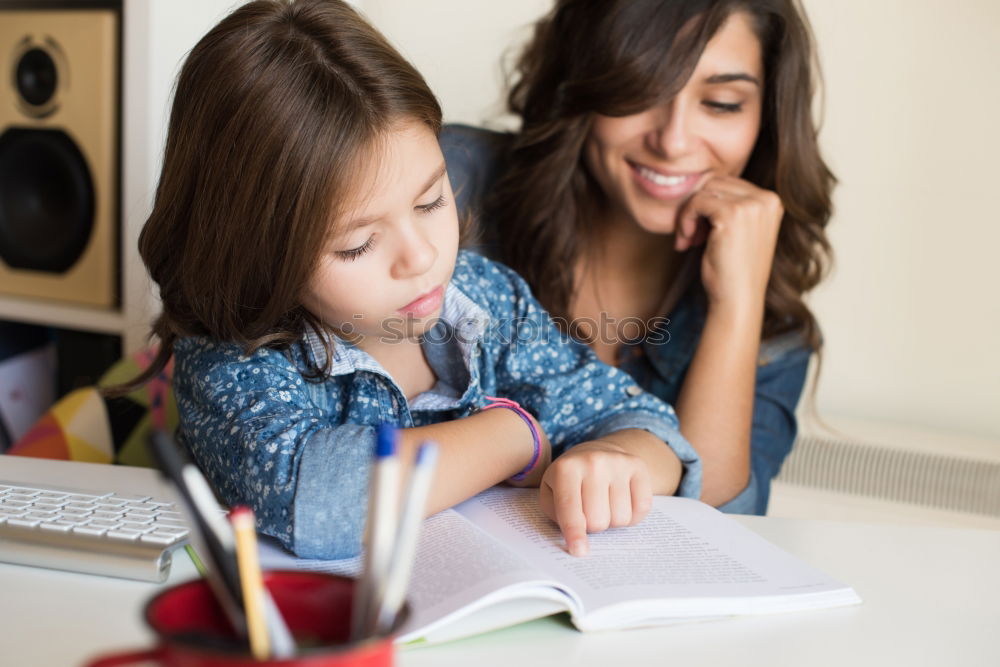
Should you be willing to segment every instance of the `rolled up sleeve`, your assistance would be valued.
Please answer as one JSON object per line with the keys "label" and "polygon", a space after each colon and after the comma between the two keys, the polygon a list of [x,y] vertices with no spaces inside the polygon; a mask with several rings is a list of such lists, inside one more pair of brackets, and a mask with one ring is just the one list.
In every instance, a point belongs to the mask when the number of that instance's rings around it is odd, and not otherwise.
{"label": "rolled up sleeve", "polygon": [[324,429],[313,434],[305,445],[298,464],[298,472],[293,499],[293,530],[291,543],[285,545],[303,558],[345,558],[355,556],[360,552],[366,517],[371,458],[375,439],[375,429],[371,426],[345,425],[332,429]]}
{"label": "rolled up sleeve", "polygon": [[772,481],[778,475],[785,460],[793,447],[797,432],[796,408],[805,384],[811,350],[806,347],[797,333],[792,333],[764,343],[761,348],[761,362],[757,369],[751,433],[751,468],[748,486],[735,497],[718,508],[726,513],[764,515],[768,507]]}
{"label": "rolled up sleeve", "polygon": [[680,459],[683,469],[681,480],[675,495],[692,498],[700,498],[702,478],[701,461],[691,444],[683,437],[677,428],[675,420],[667,421],[643,412],[623,412],[608,418],[597,424],[591,431],[590,438],[595,439],[626,429],[643,429],[665,442]]}

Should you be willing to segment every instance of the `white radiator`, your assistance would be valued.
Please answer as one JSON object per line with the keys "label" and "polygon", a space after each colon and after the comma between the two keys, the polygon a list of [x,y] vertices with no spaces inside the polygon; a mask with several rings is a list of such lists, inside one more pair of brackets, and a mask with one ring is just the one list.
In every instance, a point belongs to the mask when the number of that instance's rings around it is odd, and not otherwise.
{"label": "white radiator", "polygon": [[768,515],[780,517],[876,520],[1000,529],[1000,441],[909,428],[885,423],[838,419],[830,421],[833,429],[804,425],[794,448],[773,486]]}

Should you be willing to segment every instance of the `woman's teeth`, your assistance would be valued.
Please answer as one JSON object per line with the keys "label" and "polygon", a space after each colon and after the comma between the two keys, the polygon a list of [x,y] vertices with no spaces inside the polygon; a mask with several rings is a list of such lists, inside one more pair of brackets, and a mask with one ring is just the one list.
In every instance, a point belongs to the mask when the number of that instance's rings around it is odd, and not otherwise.
{"label": "woman's teeth", "polygon": [[657,185],[662,186],[677,186],[684,182],[689,177],[685,175],[677,176],[669,176],[661,174],[655,171],[638,165],[637,169],[643,177]]}

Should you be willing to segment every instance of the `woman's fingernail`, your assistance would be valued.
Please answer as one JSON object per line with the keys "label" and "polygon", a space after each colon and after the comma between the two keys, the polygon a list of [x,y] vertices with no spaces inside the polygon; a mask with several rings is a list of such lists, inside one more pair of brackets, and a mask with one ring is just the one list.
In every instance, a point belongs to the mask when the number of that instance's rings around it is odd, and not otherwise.
{"label": "woman's fingernail", "polygon": [[570,546],[570,552],[572,556],[578,557],[582,557],[588,555],[588,550],[586,542],[578,540],[573,542]]}

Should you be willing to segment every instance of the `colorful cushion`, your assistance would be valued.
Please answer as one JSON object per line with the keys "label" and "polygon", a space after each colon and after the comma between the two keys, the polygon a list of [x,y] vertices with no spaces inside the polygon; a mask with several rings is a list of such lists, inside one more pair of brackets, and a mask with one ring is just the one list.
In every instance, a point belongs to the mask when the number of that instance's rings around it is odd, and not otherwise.
{"label": "colorful cushion", "polygon": [[[96,387],[85,387],[69,393],[52,406],[21,439],[16,442],[7,453],[14,455],[143,466],[153,466],[146,445],[146,437],[151,427],[174,431],[178,421],[177,410],[170,387],[173,365],[172,360],[163,371],[142,387],[122,397],[109,398],[102,395]],[[116,363],[99,380],[98,386],[109,386],[130,380],[151,363],[157,352],[155,348],[143,350]]]}

